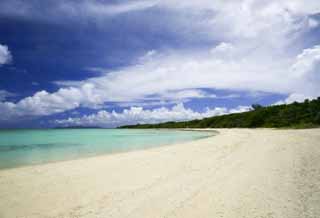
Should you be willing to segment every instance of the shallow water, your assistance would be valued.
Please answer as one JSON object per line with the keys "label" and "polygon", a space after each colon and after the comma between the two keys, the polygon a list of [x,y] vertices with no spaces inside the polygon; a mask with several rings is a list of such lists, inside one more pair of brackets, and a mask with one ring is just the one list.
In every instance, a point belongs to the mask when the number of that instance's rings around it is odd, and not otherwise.
{"label": "shallow water", "polygon": [[188,131],[168,130],[137,130],[115,129],[48,129],[44,130],[0,130],[0,169],[36,164],[76,159],[110,153],[150,148],[163,145],[167,145],[179,142],[184,142],[207,137],[213,134],[209,132]]}

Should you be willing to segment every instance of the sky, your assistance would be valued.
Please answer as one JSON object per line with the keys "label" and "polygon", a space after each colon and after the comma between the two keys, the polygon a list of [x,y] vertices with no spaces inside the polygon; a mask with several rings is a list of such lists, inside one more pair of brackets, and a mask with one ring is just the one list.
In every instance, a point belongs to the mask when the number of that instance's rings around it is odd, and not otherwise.
{"label": "sky", "polygon": [[251,104],[269,105],[290,103],[320,97],[320,0],[199,0],[182,1],[174,0],[27,0],[0,0],[0,128],[43,128],[61,126],[90,126],[113,127],[130,124],[188,120],[251,110]]}

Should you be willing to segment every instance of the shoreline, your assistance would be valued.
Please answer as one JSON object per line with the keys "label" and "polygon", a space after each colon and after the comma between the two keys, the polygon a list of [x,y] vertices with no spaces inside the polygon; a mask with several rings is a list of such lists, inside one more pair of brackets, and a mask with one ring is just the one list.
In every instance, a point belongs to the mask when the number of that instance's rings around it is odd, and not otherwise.
{"label": "shoreline", "polygon": [[53,218],[86,217],[191,217],[228,217],[232,218],[241,217],[286,217],[290,218],[307,217],[320,217],[320,129],[292,130],[248,129],[209,129],[220,132],[213,137],[177,144],[152,148],[72,160],[0,170],[0,217],[25,217],[32,218],[49,217]]}
{"label": "shoreline", "polygon": [[[62,162],[66,162],[79,160],[84,159],[89,159],[103,156],[107,156],[121,154],[131,152],[137,152],[145,150],[161,148],[161,147],[170,146],[174,146],[178,145],[195,141],[197,141],[216,136],[216,135],[220,133],[216,130],[204,129],[195,129],[191,130],[187,129],[155,129],[158,131],[164,130],[168,131],[172,130],[175,131],[203,131],[212,133],[212,135],[209,135],[197,138],[190,141],[167,144],[160,145],[147,147],[137,149],[127,150],[117,151],[105,153],[97,154],[90,156],[80,157],[72,159],[62,160],[52,161],[50,162],[38,163],[26,165],[13,166],[13,167],[0,168],[0,172],[2,171],[15,169],[18,168],[25,168],[50,164],[52,164]],[[148,129],[151,130],[153,129]]]}

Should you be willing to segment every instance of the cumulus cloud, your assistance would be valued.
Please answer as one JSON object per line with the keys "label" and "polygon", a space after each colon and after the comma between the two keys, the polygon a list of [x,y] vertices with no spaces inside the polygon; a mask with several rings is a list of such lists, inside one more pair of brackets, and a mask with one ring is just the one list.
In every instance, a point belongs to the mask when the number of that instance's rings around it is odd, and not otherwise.
{"label": "cumulus cloud", "polygon": [[310,16],[320,12],[320,2],[313,0],[282,0],[284,1],[274,0],[264,1],[258,0],[233,0],[229,1],[219,0],[212,1],[208,0],[192,1],[164,0],[166,1],[159,1],[158,5],[178,12],[187,13],[195,20],[191,26],[188,20],[186,21],[191,28],[200,26],[208,30],[206,32],[209,37],[222,41],[223,40],[233,41],[240,40],[254,40],[250,42],[257,45],[262,42],[268,46],[275,48],[286,46],[286,42],[295,38],[299,33],[315,26],[316,20],[309,20]]}
{"label": "cumulus cloud", "polygon": [[276,102],[275,104],[289,104],[295,102],[301,102],[307,99],[313,99],[320,96],[320,73],[319,75],[320,67],[320,45],[317,45],[311,48],[304,49],[295,59],[289,70],[290,75],[292,76],[292,80],[291,84],[294,88],[287,98],[281,101]]}
{"label": "cumulus cloud", "polygon": [[274,103],[274,105],[290,104],[294,102],[302,102],[307,99],[313,99],[309,96],[307,96],[303,94],[293,93],[294,94],[290,94],[286,99],[278,101],[279,102]]}
{"label": "cumulus cloud", "polygon": [[276,63],[272,60],[261,59],[261,55],[257,55],[258,50],[251,51],[250,53],[243,54],[243,50],[238,51],[236,46],[228,44],[219,44],[207,53],[196,54],[184,52],[183,54],[175,53],[169,53],[165,55],[156,55],[152,58],[133,66],[128,67],[118,71],[111,72],[103,76],[89,79],[82,82],[65,82],[65,85],[71,85],[78,89],[82,89],[84,83],[94,84],[93,92],[101,102],[127,102],[141,100],[179,100],[191,98],[215,98],[216,96],[200,90],[199,88],[209,88],[235,90],[244,90],[254,92],[269,92],[289,95],[295,93],[311,97],[315,97],[320,94],[318,86],[319,80],[317,72],[318,64],[318,46],[304,50],[295,57],[282,59],[278,60]]}
{"label": "cumulus cloud", "polygon": [[[140,100],[176,101],[191,98],[215,98],[216,96],[197,89],[199,87],[211,87],[225,89],[233,89],[263,91],[290,93],[290,91],[313,92],[318,84],[316,80],[310,80],[311,85],[304,87],[304,81],[300,79],[310,77],[310,70],[313,72],[317,54],[312,50],[308,50],[297,56],[295,63],[292,66],[292,72],[288,73],[286,65],[283,71],[270,68],[265,69],[258,65],[256,66],[249,71],[245,63],[230,63],[219,60],[211,60],[210,56],[206,58],[192,59],[187,58],[181,62],[181,58],[176,59],[173,55],[164,59],[158,58],[139,65],[127,68],[122,71],[113,72],[101,77],[94,78],[81,82],[65,83],[74,87],[61,88],[56,93],[49,93],[45,91],[37,92],[34,96],[28,97],[16,103],[4,102],[0,104],[0,110],[6,112],[7,120],[14,116],[40,116],[63,112],[67,110],[74,109],[80,106],[89,107],[98,107],[102,105],[106,102],[115,102],[122,103]],[[283,77],[282,80],[273,80],[279,76]]]}
{"label": "cumulus cloud", "polygon": [[245,106],[240,106],[236,108],[229,110],[223,107],[218,107],[211,109],[207,108],[205,112],[201,113],[185,108],[183,104],[178,104],[170,109],[163,107],[151,110],[147,110],[142,107],[132,107],[129,109],[125,109],[122,113],[118,113],[114,111],[110,112],[103,110],[96,113],[97,114],[86,115],[79,118],[71,118],[60,120],[56,120],[52,123],[55,125],[64,126],[72,126],[76,125],[83,126],[88,126],[97,125],[103,127],[115,127],[121,125],[142,123],[156,123],[170,121],[182,121],[189,120],[198,119],[231,113],[235,113],[247,111],[252,108]]}
{"label": "cumulus cloud", "polygon": [[[146,106],[158,106],[174,104],[178,102],[185,102],[192,98],[214,98],[217,96],[198,90],[190,90],[168,91],[153,95],[147,92],[143,95],[139,92],[137,95],[131,94],[127,92],[122,94],[121,93],[112,95],[112,89],[107,90],[110,92],[105,92],[109,87],[99,87],[99,84],[91,81],[88,81],[76,87],[60,88],[57,92],[49,93],[43,90],[36,93],[32,96],[24,98],[16,103],[10,102],[0,102],[0,111],[5,113],[0,119],[3,120],[9,120],[15,117],[44,116],[59,113],[78,108],[79,106],[97,109],[104,106],[104,102],[117,102],[118,106],[125,107],[133,105]],[[116,93],[117,89],[113,91]]]}
{"label": "cumulus cloud", "polygon": [[[136,1],[117,5],[103,4],[97,1],[83,1],[77,6],[71,2],[59,1],[59,7],[55,7],[55,13],[61,14],[63,10],[71,14],[80,13],[90,17],[94,14],[105,15],[124,13],[130,11],[144,10],[153,7],[163,10],[173,11],[178,15],[184,14],[193,19],[184,19],[172,20],[171,25],[182,25],[187,32],[202,31],[210,41],[219,42],[205,48],[188,50],[166,50],[158,51],[152,50],[139,58],[135,64],[110,72],[102,72],[102,76],[92,78],[82,81],[58,81],[60,88],[57,92],[51,93],[41,91],[16,103],[10,102],[0,102],[0,111],[6,113],[7,119],[16,116],[37,116],[54,114],[79,107],[88,107],[99,108],[110,102],[121,104],[156,102],[182,102],[188,99],[197,98],[213,98],[218,97],[201,90],[206,89],[224,89],[236,91],[242,90],[254,92],[269,92],[289,95],[288,101],[299,96],[313,97],[320,95],[319,84],[319,44],[305,49],[304,38],[310,29],[317,28],[318,22],[313,15],[320,12],[320,2],[309,0],[305,1],[299,0],[268,1],[248,0],[230,1],[218,0],[214,1],[208,0],[188,1],[164,0],[162,1]],[[151,116],[156,112],[134,108],[115,115],[121,118],[125,114],[138,114],[157,120]],[[20,16],[37,16],[29,12],[31,7],[23,9]],[[112,124],[113,114],[102,110],[101,116],[110,117]],[[174,113],[170,110],[166,112],[169,118]],[[87,116],[79,120],[88,120],[92,116]],[[92,115],[94,121],[98,115]]]}
{"label": "cumulus cloud", "polygon": [[80,105],[87,106],[87,105],[93,108],[97,106],[102,103],[102,97],[95,93],[93,84],[85,83],[81,87],[75,88],[72,87],[68,88],[60,88],[57,92],[49,93],[43,90],[36,93],[32,96],[24,98],[16,103],[10,102],[0,102],[0,111],[4,113],[0,119],[5,120],[11,119],[15,117],[38,116],[43,116],[52,114],[59,113],[79,107]]}
{"label": "cumulus cloud", "polygon": [[320,67],[320,45],[317,45],[311,48],[305,49],[304,49],[302,53],[298,55],[294,63],[291,68],[292,75],[295,77],[297,83],[300,83],[297,85],[300,92],[300,93],[315,97],[320,94],[320,73],[319,75]]}
{"label": "cumulus cloud", "polygon": [[10,52],[8,48],[9,47],[5,45],[1,45],[0,43],[0,66],[4,64],[10,63],[12,59],[12,57]]}

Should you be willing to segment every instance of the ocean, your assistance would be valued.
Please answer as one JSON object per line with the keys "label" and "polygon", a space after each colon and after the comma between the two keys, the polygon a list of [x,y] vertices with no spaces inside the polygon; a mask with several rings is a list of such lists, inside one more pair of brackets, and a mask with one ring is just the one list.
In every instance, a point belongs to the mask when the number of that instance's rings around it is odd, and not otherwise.
{"label": "ocean", "polygon": [[0,169],[53,162],[89,157],[106,154],[136,150],[149,148],[177,143],[191,141],[211,136],[215,133],[202,131],[158,130],[108,129],[36,129],[19,129],[17,130],[0,130]]}

